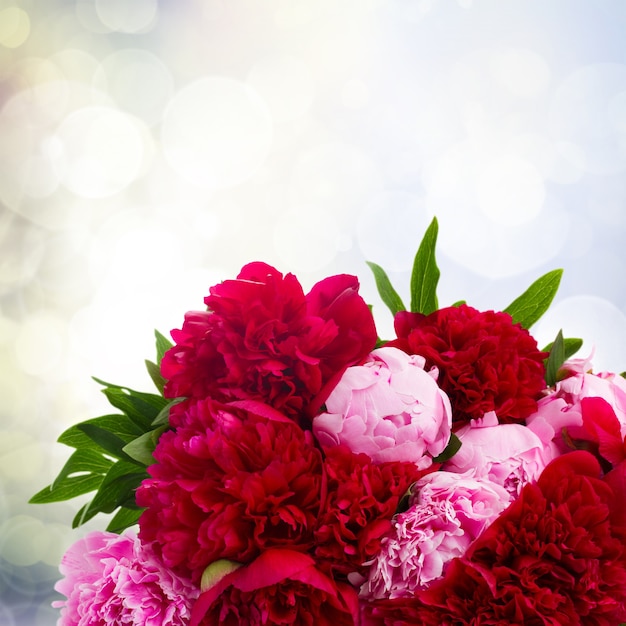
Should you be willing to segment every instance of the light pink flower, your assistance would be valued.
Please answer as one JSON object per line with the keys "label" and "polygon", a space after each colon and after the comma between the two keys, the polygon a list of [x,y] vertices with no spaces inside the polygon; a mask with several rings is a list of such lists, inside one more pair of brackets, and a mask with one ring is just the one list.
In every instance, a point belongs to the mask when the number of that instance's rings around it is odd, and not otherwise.
{"label": "light pink flower", "polygon": [[102,626],[106,625],[159,626],[185,626],[189,620],[193,602],[199,594],[199,590],[167,569],[148,546],[142,546],[134,534],[129,532],[123,535],[95,531],[73,544],[65,554],[60,565],[60,570],[64,577],[55,585],[56,590],[66,596],[67,600],[57,601],[52,605],[62,610],[57,626]]}
{"label": "light pink flower", "polygon": [[408,355],[397,348],[388,347],[374,350],[363,365],[348,368],[326,401],[326,411],[313,419],[313,431],[323,448],[344,444],[356,453],[367,453],[376,464],[391,461],[410,461],[422,468],[430,466],[433,458],[440,454],[449,443],[452,415],[449,398],[436,384],[437,370],[424,371],[424,357],[416,355]]}
{"label": "light pink flower", "polygon": [[592,374],[591,357],[584,359],[573,359],[563,365],[562,370],[568,375],[556,384],[543,399],[539,400],[537,412],[527,418],[527,426],[544,441],[553,439],[562,452],[570,450],[562,435],[564,428],[570,438],[586,439],[586,432],[582,427],[583,422],[580,402],[583,398],[598,397],[606,400],[614,411],[620,424],[622,437],[626,436],[626,380],[618,374],[607,372]]}
{"label": "light pink flower", "polygon": [[381,550],[371,564],[368,579],[361,587],[360,595],[368,599],[406,597],[443,575],[447,563],[456,557],[462,556],[473,541],[508,506],[508,494],[501,486],[484,481],[479,481],[466,475],[439,471],[429,474],[415,483],[407,511],[396,516],[392,532],[381,541]]}
{"label": "light pink flower", "polygon": [[511,500],[516,499],[525,484],[536,480],[550,460],[559,455],[556,447],[551,441],[543,442],[536,434],[526,427],[519,424],[500,424],[495,412],[489,412],[480,420],[475,420],[455,432],[462,444],[459,450],[444,466],[448,472],[465,473],[477,479],[486,479],[505,488],[509,494]]}

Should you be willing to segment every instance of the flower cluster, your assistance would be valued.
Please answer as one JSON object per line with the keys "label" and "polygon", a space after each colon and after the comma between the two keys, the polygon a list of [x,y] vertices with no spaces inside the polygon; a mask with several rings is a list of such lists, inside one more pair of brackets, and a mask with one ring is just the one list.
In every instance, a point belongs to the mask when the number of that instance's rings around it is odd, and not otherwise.
{"label": "flower cluster", "polygon": [[[533,307],[536,292],[545,293],[554,275],[546,275],[505,311],[479,311],[465,304],[442,308],[416,297],[410,312],[398,306],[383,272],[376,275],[382,297],[395,315],[396,339],[379,341],[371,311],[358,292],[358,279],[343,274],[320,281],[306,295],[297,279],[261,262],[245,266],[237,278],[211,287],[202,312],[189,313],[160,361],[165,408],[123,448],[124,456],[103,480],[105,486],[124,476],[138,476],[127,511],[137,510],[138,531],[92,533],[70,548],[62,563],[60,626],[124,624],[159,626],[268,625],[398,626],[402,625],[577,624],[616,626],[626,619],[626,380],[613,373],[593,373],[590,360],[574,359],[561,335],[544,351],[527,329],[534,320],[520,313]],[[130,463],[145,440],[154,442],[143,475]],[[144,395],[134,397],[134,409],[151,404]],[[92,504],[82,517],[95,514]]]}

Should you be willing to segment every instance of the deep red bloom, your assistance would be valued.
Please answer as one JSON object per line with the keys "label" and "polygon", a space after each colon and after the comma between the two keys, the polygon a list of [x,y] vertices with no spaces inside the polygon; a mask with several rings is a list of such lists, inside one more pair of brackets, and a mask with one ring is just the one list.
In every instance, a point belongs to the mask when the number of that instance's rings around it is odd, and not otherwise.
{"label": "deep red bloom", "polygon": [[[557,458],[547,466],[536,484],[527,484],[516,501],[472,544],[464,557],[453,561],[443,577],[411,599],[380,601],[364,609],[366,617],[364,624],[484,624],[527,624],[616,626],[626,620],[626,548],[624,544],[624,517],[612,513],[613,501],[621,495],[614,492],[610,483],[602,479],[599,463],[589,452],[575,451]],[[420,615],[418,621],[397,621],[402,610],[408,615]]]}
{"label": "deep red bloom", "polygon": [[364,574],[367,569],[361,566],[378,553],[381,539],[392,527],[391,521],[401,499],[411,485],[434,467],[425,471],[417,469],[416,464],[398,462],[374,464],[366,454],[355,454],[345,446],[336,446],[328,450],[324,463],[326,474],[328,495],[315,534],[314,554],[319,565],[332,571],[335,576],[345,576],[353,572]]}
{"label": "deep red bloom", "polygon": [[145,542],[157,541],[165,563],[174,569],[190,573],[196,581],[208,565],[219,557],[247,563],[268,547],[285,546],[295,550],[308,550],[313,543],[313,533],[319,512],[322,481],[322,460],[309,431],[305,432],[292,421],[264,405],[260,407],[248,402],[245,408],[205,400],[178,404],[172,411],[172,421],[176,428],[162,435],[154,453],[157,463],[149,468],[150,478],[143,482],[136,494],[138,506],[147,507],[140,519],[140,537]]}
{"label": "deep red bloom", "polygon": [[208,311],[187,313],[182,329],[171,332],[176,344],[165,354],[161,365],[163,377],[167,380],[165,391],[167,397],[211,397],[221,400],[253,399],[265,402],[291,416],[316,410],[324,398],[325,386],[340,376],[347,367],[361,361],[375,346],[376,332],[371,311],[358,293],[358,280],[354,276],[340,275],[329,277],[316,284],[306,297],[296,277],[291,274],[283,275],[268,264],[257,262],[244,266],[236,280],[228,280],[212,287],[205,301]]}
{"label": "deep red bloom", "polygon": [[194,606],[190,626],[239,626],[243,624],[262,626],[300,625],[305,626],[354,626],[357,609],[356,592],[347,585],[336,583],[316,568],[314,560],[308,555],[288,550],[271,549],[265,552],[247,566],[239,568],[226,576],[202,594]]}
{"label": "deep red bloom", "polygon": [[501,422],[521,421],[537,409],[537,400],[545,386],[545,370],[543,361],[548,354],[540,351],[534,338],[520,324],[514,324],[510,315],[504,312],[480,311],[466,305],[440,309],[426,316],[417,313],[399,312],[394,319],[397,339],[388,343],[410,354],[419,354],[426,358],[426,368],[436,366],[439,370],[438,384],[449,395],[453,408],[453,423],[457,424],[481,417],[488,411],[495,411]]}

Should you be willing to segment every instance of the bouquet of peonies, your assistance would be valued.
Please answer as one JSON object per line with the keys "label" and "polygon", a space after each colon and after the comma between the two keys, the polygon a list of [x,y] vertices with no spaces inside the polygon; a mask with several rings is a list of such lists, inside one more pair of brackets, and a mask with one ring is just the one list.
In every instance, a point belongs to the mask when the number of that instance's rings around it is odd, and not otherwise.
{"label": "bouquet of peonies", "polygon": [[70,548],[61,562],[59,626],[126,625],[166,626],[312,625],[618,625],[626,619],[626,380],[613,373],[593,373],[589,359],[572,359],[583,341],[561,336],[542,351],[528,329],[547,309],[559,286],[560,269],[542,276],[504,311],[479,311],[462,302],[439,309],[436,293],[439,272],[434,258],[438,223],[433,219],[416,254],[411,281],[411,304],[407,310],[382,268],[370,262],[381,297],[394,315],[396,338],[379,340],[370,308],[359,295],[357,278],[345,274],[325,278],[305,294],[297,278],[258,261],[245,266],[237,277],[210,288],[203,311],[187,313],[181,328],[172,332],[173,344],[157,332],[157,360],[146,365],[160,393],[150,394],[99,381],[116,412],[77,424],[62,434],[59,441],[75,449],[55,481],[30,500],[39,504],[95,492],[73,520],[76,527],[100,513],[114,513],[106,531],[89,533]]}

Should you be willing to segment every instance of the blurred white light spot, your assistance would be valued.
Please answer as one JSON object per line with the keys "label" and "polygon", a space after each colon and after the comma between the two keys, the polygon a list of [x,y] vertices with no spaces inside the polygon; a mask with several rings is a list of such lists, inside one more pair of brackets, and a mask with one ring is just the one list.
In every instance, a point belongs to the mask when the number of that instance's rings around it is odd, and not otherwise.
{"label": "blurred white light spot", "polygon": [[345,107],[351,109],[360,109],[365,107],[369,103],[370,95],[370,91],[367,85],[364,81],[357,79],[350,79],[343,87],[341,93],[341,100]]}
{"label": "blurred white light spot", "polygon": [[548,177],[555,182],[563,184],[573,184],[578,182],[582,177],[585,172],[586,162],[585,154],[581,147],[570,142],[560,141],[555,144],[554,158],[551,169],[548,173]]}
{"label": "blurred white light spot", "polygon": [[338,227],[331,213],[319,206],[310,205],[298,207],[287,212],[277,220],[274,233],[274,247],[290,271],[298,272],[317,272],[321,270],[333,260],[337,252],[338,236],[337,238]]}
{"label": "blurred white light spot", "polygon": [[310,107],[314,96],[313,77],[308,67],[303,61],[296,57],[284,55],[271,55],[256,62],[251,71],[247,81],[267,103],[273,118],[276,122],[290,121],[298,118],[305,114]]}
{"label": "blurred white light spot", "polygon": [[[439,247],[445,254],[468,269],[482,275],[494,278],[510,276],[535,268],[555,257],[566,242],[571,218],[567,211],[561,209],[555,199],[546,197],[543,209],[531,218],[523,220],[519,216],[497,213],[495,201],[496,196],[491,190],[491,177],[486,177],[479,154],[468,141],[456,145],[441,157],[432,161],[424,171],[423,181],[427,190],[426,203],[429,215],[436,215],[440,222]],[[481,179],[488,205],[495,215],[489,215],[477,204]],[[497,193],[507,204],[509,210],[516,210],[516,203],[511,204],[506,190],[502,188]],[[536,199],[543,195],[538,188],[530,198],[536,209]],[[528,175],[532,185],[536,180],[536,173]],[[508,191],[515,191],[516,185]]]}
{"label": "blurred white light spot", "polygon": [[57,189],[59,182],[59,178],[50,159],[37,155],[27,159],[24,164],[25,179],[23,183],[25,193],[34,198],[43,198],[51,195]]}
{"label": "blurred white light spot", "polygon": [[626,133],[626,89],[611,97],[607,106],[607,111],[609,120],[613,127],[619,132]]}
{"label": "blurred white light spot", "polygon": [[626,119],[623,109],[626,89],[626,65],[619,63],[601,63],[578,67],[560,83],[554,94],[548,119],[553,136],[558,140],[578,145],[585,152],[586,170],[594,174],[606,175],[623,171],[626,167],[625,132],[624,124]]}
{"label": "blurred white light spot", "polygon": [[536,217],[542,209],[545,198],[545,190],[542,178],[536,168],[526,161],[513,156],[507,156],[490,162],[481,170],[477,183],[477,193],[479,206],[486,215],[498,223],[513,225],[518,225],[529,221]]}
{"label": "blurred white light spot", "polygon": [[549,84],[551,73],[546,61],[538,54],[529,50],[510,49],[497,54],[493,61],[492,71],[496,79],[514,95],[527,98],[535,97],[545,91]]}
{"label": "blurred white light spot", "polygon": [[217,77],[206,77],[188,85],[178,92],[171,101],[165,113],[162,131],[162,145],[167,159],[180,176],[193,183],[206,189],[224,188],[239,184],[254,174],[265,160],[270,150],[273,135],[271,118],[266,104],[251,87],[233,79]]}
{"label": "blurred white light spot", "polygon": [[22,45],[27,39],[30,33],[31,28],[29,15],[23,10],[17,7],[8,7],[0,11],[0,44],[8,48],[16,48]]}
{"label": "blurred white light spot", "polygon": [[608,371],[619,373],[625,370],[626,338],[626,316],[616,305],[606,299],[590,295],[579,295],[566,298],[552,305],[533,329],[533,333],[541,346],[552,340],[561,328],[565,337],[577,337],[583,339],[583,346],[577,356],[587,356],[595,347],[595,352],[592,363],[595,372]]}
{"label": "blurred white light spot", "polygon": [[400,192],[379,193],[371,199],[358,217],[357,228],[358,244],[366,260],[374,262],[381,266],[387,271],[405,271],[411,269],[417,247],[419,234],[425,231],[431,219],[426,210],[422,199],[411,194]]}
{"label": "blurred white light spot", "polygon": [[59,320],[47,314],[37,314],[25,320],[18,330],[15,342],[15,346],[18,362],[25,372],[32,375],[51,375],[55,377],[63,374],[61,364],[63,349],[64,326]]}
{"label": "blurred white light spot", "polygon": [[355,213],[359,212],[375,193],[382,189],[382,178],[375,162],[367,153],[350,144],[334,142],[317,145],[301,155],[295,165],[289,191],[289,200],[294,207],[311,202],[316,205],[323,206],[332,213],[341,226],[351,226],[355,218]]}
{"label": "blurred white light spot", "polygon": [[116,194],[129,185],[140,174],[146,151],[140,125],[132,117],[117,110],[104,107],[86,107],[75,112],[66,118],[59,127],[56,137],[62,143],[64,156],[60,168],[63,182],[68,189],[77,195],[87,198],[100,198]]}
{"label": "blurred white light spot", "polygon": [[174,90],[173,79],[168,69],[158,57],[144,50],[134,49],[123,49],[113,53],[104,59],[95,77],[95,84],[112,97],[120,108],[138,117],[148,124],[152,125],[160,121],[164,110]]}
{"label": "blurred white light spot", "polygon": [[145,32],[156,22],[158,11],[158,5],[157,0],[132,0],[132,3],[125,0],[95,0],[96,10],[99,18],[103,24],[112,30],[126,33]]}

